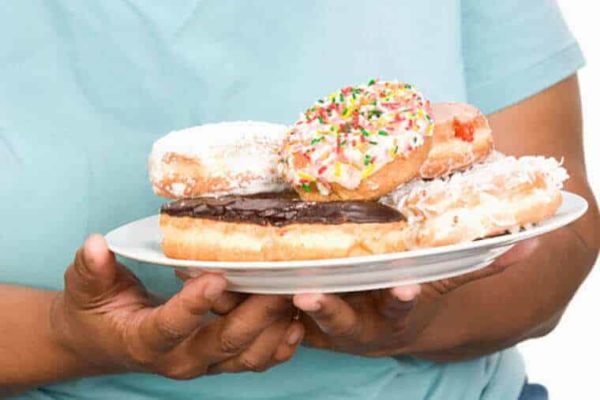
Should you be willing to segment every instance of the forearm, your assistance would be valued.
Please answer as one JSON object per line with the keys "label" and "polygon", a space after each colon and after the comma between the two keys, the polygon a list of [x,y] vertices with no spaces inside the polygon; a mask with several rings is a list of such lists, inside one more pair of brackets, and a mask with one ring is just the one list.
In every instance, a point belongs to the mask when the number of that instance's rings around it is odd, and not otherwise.
{"label": "forearm", "polygon": [[23,287],[4,285],[0,284],[0,341],[0,398],[16,392],[26,390],[47,383],[99,373],[85,362],[79,359],[55,340],[50,318],[50,312],[54,298],[58,292],[47,291]]}
{"label": "forearm", "polygon": [[407,351],[411,354],[440,361],[462,360],[487,354],[506,348],[526,339],[546,334],[555,326],[571,298],[592,267],[598,254],[599,220],[597,208],[590,190],[577,190],[590,201],[590,209],[584,218],[568,227],[542,237],[536,252],[528,260],[509,268],[501,274],[467,284],[446,296],[432,322]]}

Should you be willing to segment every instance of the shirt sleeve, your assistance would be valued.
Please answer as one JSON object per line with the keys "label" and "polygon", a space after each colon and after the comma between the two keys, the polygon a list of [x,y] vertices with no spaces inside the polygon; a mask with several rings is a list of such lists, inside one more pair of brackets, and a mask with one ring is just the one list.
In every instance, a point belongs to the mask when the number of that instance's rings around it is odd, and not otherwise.
{"label": "shirt sleeve", "polygon": [[481,109],[488,114],[516,103],[545,89],[575,73],[585,62],[578,44],[565,23],[558,5],[555,0],[508,0],[498,1],[462,0],[461,10],[462,24],[462,46],[465,65],[466,84],[468,101]]}

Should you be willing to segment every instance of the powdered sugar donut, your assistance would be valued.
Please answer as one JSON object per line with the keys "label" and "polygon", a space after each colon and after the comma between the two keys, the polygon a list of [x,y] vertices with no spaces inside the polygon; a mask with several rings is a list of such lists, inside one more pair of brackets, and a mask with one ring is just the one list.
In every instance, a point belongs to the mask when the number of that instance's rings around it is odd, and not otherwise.
{"label": "powdered sugar donut", "polygon": [[470,105],[462,103],[433,103],[432,108],[435,125],[432,148],[428,155],[427,159],[420,168],[421,177],[430,179],[445,176],[455,171],[464,169],[486,157],[493,148],[493,137],[487,119],[478,109]]}
{"label": "powdered sugar donut", "polygon": [[305,112],[287,134],[282,152],[283,170],[287,180],[305,200],[320,201],[349,200],[354,199],[365,200],[378,198],[416,176],[428,153],[434,126],[429,103],[412,85],[399,82],[373,80],[366,85],[344,88],[320,100]]}
{"label": "powdered sugar donut", "polygon": [[245,121],[247,122],[227,122],[203,125],[172,132],[154,143],[149,161],[149,174],[154,191],[159,195],[171,198],[184,198],[233,194],[243,195],[265,192],[278,192],[289,188],[278,171],[278,155],[287,128],[283,125],[264,122]]}
{"label": "powdered sugar donut", "polygon": [[393,205],[408,219],[410,231],[406,231],[405,239],[409,248],[418,248],[460,243],[517,230],[538,222],[554,214],[560,205],[562,184],[568,177],[567,173],[555,159],[539,156],[507,157],[495,152],[483,162],[475,165],[467,171],[456,173],[448,178],[429,181],[417,179],[401,187],[381,200],[384,204]]}

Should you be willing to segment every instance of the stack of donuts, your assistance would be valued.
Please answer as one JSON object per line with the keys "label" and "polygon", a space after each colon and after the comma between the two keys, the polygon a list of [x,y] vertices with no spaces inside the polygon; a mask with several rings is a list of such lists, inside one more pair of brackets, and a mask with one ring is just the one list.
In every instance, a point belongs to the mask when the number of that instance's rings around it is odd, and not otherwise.
{"label": "stack of donuts", "polygon": [[465,242],[526,228],[554,214],[561,203],[560,189],[568,176],[557,160],[537,156],[514,158],[494,151],[492,134],[486,118],[474,106],[458,103],[431,104],[414,86],[402,82],[372,80],[366,84],[344,88],[318,100],[291,127],[263,122],[229,122],[205,125],[172,132],[154,143],[149,164],[151,182],[156,193],[174,200],[161,207],[160,224],[163,235],[162,248],[167,257],[211,261],[277,261],[337,258],[386,253]]}

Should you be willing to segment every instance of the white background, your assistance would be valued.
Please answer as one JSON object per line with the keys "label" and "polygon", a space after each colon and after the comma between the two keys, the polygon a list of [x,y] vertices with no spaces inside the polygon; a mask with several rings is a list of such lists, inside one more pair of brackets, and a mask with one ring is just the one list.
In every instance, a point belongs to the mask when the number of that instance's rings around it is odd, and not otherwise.
{"label": "white background", "polygon": [[[529,341],[520,345],[526,361],[530,381],[542,383],[549,389],[551,400],[592,399],[600,399],[600,263],[595,268],[579,290],[566,312],[558,327],[546,337]],[[579,73],[583,101],[584,131],[588,175],[597,197],[600,195],[600,20],[600,13],[594,10],[599,7],[595,1],[585,0],[559,0],[565,18],[575,36],[579,41],[585,55],[587,64]]]}

